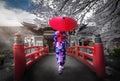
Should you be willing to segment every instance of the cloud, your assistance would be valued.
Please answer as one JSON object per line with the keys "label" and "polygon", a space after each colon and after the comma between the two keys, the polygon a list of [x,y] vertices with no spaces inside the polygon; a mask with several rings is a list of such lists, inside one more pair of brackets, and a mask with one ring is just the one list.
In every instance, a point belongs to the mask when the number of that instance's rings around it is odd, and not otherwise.
{"label": "cloud", "polygon": [[7,9],[6,6],[8,6],[4,3],[6,2],[0,1],[0,26],[22,26],[21,22],[22,23],[23,22],[34,23],[33,19],[37,18],[35,15],[28,12],[24,10],[18,9],[12,8],[14,9]]}

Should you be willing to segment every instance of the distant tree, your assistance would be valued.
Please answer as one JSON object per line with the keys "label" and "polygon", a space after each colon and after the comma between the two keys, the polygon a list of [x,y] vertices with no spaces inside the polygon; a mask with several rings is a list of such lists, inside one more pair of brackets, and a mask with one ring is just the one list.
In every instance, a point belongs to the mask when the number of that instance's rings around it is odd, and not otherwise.
{"label": "distant tree", "polygon": [[[41,24],[44,20],[44,25],[45,23],[47,24],[50,18],[55,17],[53,16],[58,16],[65,15],[75,18],[78,22],[78,23],[82,24],[84,20],[84,18],[89,11],[91,10],[95,11],[96,10],[96,6],[97,8],[101,2],[102,4],[104,0],[33,0],[33,4],[32,5],[36,8],[32,11],[30,11],[37,15],[40,19],[39,19],[41,22]],[[76,36],[79,29],[79,25],[77,30],[76,28],[76,34],[75,34]],[[40,20],[41,18],[42,20]]]}

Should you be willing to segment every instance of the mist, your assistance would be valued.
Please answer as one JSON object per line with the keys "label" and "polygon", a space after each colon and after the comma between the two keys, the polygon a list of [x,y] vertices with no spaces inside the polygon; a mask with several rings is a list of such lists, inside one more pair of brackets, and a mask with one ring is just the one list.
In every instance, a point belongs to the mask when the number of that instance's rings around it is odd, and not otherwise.
{"label": "mist", "polygon": [[8,50],[6,49],[11,50],[13,49],[14,39],[14,35],[16,32],[20,32],[22,36],[23,40],[25,39],[23,38],[29,34],[34,34],[32,32],[24,27],[0,27],[0,49],[4,50]]}
{"label": "mist", "polygon": [[37,18],[34,14],[30,14],[32,13],[26,11],[22,9],[13,8],[9,8],[9,7],[6,3],[5,1],[0,1],[0,49],[3,50],[11,50],[13,49],[14,39],[14,34],[19,31],[19,33],[20,31],[23,37],[27,35],[27,33],[33,34],[32,33],[32,32],[24,27],[22,23],[25,22],[34,24],[34,19]]}

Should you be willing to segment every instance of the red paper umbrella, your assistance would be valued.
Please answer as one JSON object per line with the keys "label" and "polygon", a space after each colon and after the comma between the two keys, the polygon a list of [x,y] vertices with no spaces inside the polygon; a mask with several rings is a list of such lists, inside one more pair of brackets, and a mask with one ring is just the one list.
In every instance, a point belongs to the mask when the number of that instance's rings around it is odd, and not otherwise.
{"label": "red paper umbrella", "polygon": [[63,31],[71,31],[77,27],[77,22],[73,19],[69,17],[65,16],[57,16],[59,17],[55,17],[51,19],[50,19],[49,23],[52,28],[56,30]]}

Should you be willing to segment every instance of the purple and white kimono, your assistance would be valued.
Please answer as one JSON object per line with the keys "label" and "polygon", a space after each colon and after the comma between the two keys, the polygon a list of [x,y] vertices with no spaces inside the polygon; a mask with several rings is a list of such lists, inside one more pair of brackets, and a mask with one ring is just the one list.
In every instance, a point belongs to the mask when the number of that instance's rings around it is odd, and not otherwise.
{"label": "purple and white kimono", "polygon": [[54,45],[56,48],[56,54],[57,64],[61,66],[63,66],[65,64],[66,54],[66,48],[68,44],[68,40],[67,37],[68,37],[66,33],[65,32],[57,31],[56,31],[53,36],[54,40]]}

